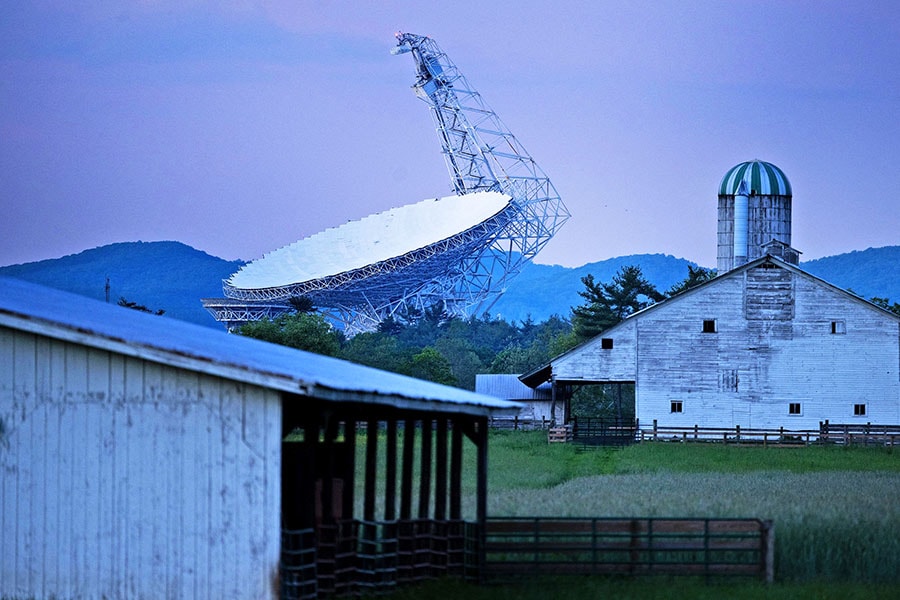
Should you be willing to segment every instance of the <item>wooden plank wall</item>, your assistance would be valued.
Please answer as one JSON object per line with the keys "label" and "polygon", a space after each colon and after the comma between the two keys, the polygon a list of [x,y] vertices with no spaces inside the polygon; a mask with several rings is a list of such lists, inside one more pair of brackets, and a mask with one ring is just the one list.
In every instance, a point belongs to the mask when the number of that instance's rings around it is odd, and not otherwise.
{"label": "wooden plank wall", "polygon": [[[637,416],[643,424],[657,419],[660,425],[718,427],[816,429],[820,421],[900,423],[900,340],[896,319],[817,281],[779,268],[767,273],[748,273],[748,277],[726,277],[637,319]],[[703,320],[715,319],[717,333],[702,333]],[[670,404],[674,399],[683,401],[683,413],[671,413]],[[846,333],[832,334],[831,321],[841,321]],[[866,403],[867,415],[854,415],[853,404]],[[788,405],[798,401],[803,409],[799,415],[789,414]]]}
{"label": "wooden plank wall", "polygon": [[185,597],[257,598],[274,597],[280,548],[280,455],[281,411],[279,394],[267,390],[0,327],[0,567],[0,597],[180,598]]}

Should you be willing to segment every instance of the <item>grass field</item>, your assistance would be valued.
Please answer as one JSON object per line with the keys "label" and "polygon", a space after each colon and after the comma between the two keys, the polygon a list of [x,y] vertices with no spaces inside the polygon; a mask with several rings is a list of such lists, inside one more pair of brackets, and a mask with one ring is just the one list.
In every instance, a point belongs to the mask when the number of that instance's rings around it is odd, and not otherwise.
{"label": "grass field", "polygon": [[[563,585],[566,598],[594,598],[604,595],[639,598],[864,598],[900,597],[900,450],[854,447],[754,447],[711,444],[647,443],[622,449],[578,450],[574,445],[547,444],[545,432],[493,432],[489,440],[489,516],[755,517],[774,520],[776,540],[776,585],[765,587],[752,582],[731,583],[721,587],[691,580],[573,578],[483,589],[454,582],[438,582],[439,592],[426,587],[398,594],[398,598],[429,596],[475,600],[482,598],[546,598],[559,596],[551,591]],[[474,470],[470,464],[464,486],[466,514],[473,514]]]}

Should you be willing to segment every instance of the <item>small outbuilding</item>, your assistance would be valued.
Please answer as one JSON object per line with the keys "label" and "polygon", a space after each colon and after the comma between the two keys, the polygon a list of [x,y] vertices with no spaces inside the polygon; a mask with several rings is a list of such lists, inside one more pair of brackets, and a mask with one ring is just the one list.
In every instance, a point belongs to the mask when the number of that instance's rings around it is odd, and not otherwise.
{"label": "small outbuilding", "polygon": [[[302,597],[388,587],[424,577],[465,571],[486,512],[487,423],[492,411],[519,410],[515,403],[389,373],[116,306],[11,279],[0,279],[0,597],[121,598],[255,598]],[[463,470],[474,470],[477,493],[472,503],[462,497]]]}
{"label": "small outbuilding", "polygon": [[521,382],[517,374],[477,374],[475,389],[476,393],[519,402],[522,406],[518,413],[501,415],[491,419],[491,426],[495,428],[514,429],[543,429],[549,427],[552,419],[552,409],[551,386],[547,383],[540,385],[536,388],[532,388]]}

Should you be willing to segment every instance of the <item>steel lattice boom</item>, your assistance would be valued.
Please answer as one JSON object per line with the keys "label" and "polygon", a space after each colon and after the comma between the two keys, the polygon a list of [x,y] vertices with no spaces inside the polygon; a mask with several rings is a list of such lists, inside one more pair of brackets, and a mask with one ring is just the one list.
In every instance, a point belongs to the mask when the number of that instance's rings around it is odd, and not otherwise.
{"label": "steel lattice boom", "polygon": [[[497,197],[478,193],[497,192],[509,201],[499,212],[454,234],[410,251],[360,267],[338,270],[328,276],[288,281],[274,285],[243,287],[234,283],[238,272],[223,284],[226,300],[204,299],[204,304],[217,319],[234,326],[242,315],[268,315],[280,303],[287,311],[291,297],[308,296],[320,310],[342,325],[347,334],[374,329],[382,319],[421,313],[438,304],[451,316],[468,317],[486,312],[504,290],[507,281],[538,253],[570,216],[550,180],[432,39],[408,33],[398,33],[394,54],[412,53],[416,69],[415,94],[430,106],[455,194],[462,198],[484,198],[495,202]],[[267,310],[252,310],[255,304],[265,305]],[[259,261],[276,259],[275,252]]]}

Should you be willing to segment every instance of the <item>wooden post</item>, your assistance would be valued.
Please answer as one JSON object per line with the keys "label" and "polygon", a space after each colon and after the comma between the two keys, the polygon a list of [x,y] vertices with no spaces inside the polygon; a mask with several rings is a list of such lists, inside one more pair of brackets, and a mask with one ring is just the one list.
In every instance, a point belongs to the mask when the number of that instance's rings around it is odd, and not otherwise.
{"label": "wooden post", "polygon": [[463,439],[462,426],[458,419],[452,422],[451,443],[450,472],[450,519],[455,520],[461,519],[461,482],[462,460],[462,447]]}
{"label": "wooden post", "polygon": [[487,473],[488,465],[487,420],[484,416],[474,421],[477,449],[477,487],[476,510],[476,519],[478,527],[479,546],[479,572],[483,572],[486,560],[485,548],[487,501]]}
{"label": "wooden post", "polygon": [[657,419],[653,419],[653,440],[657,442],[657,436],[658,424]]}
{"label": "wooden post", "polygon": [[385,521],[393,521],[396,516],[396,490],[397,468],[397,420],[391,419],[387,421],[386,434],[386,456],[384,514]]}
{"label": "wooden post", "polygon": [[364,520],[371,522],[375,520],[375,506],[378,432],[378,421],[371,419],[367,422],[366,443],[365,470],[364,489]]}
{"label": "wooden post", "polygon": [[317,485],[317,458],[320,427],[318,422],[307,422],[304,426],[304,451],[302,470],[304,480],[299,487],[301,491],[300,515],[299,528],[306,528],[313,527],[316,521]]}
{"label": "wooden post", "polygon": [[322,492],[321,496],[322,516],[322,521],[327,524],[331,524],[335,522],[334,499],[334,475],[335,467],[334,444],[337,433],[338,422],[336,417],[330,416],[325,427],[324,438],[322,452],[324,457],[325,467],[322,479]]}
{"label": "wooden post", "polygon": [[770,584],[774,582],[774,574],[775,534],[775,529],[773,521],[767,520],[762,522],[762,538],[761,542],[762,548],[764,581]]}
{"label": "wooden post", "polygon": [[429,518],[430,507],[432,452],[432,421],[429,416],[421,422],[422,439],[421,444],[420,470],[419,503],[418,518],[425,519]]}
{"label": "wooden post", "polygon": [[344,464],[342,471],[343,472],[344,482],[342,493],[342,518],[347,519],[352,519],[354,514],[355,476],[356,467],[355,469],[356,455],[355,457],[356,443],[357,423],[355,419],[348,419],[344,421],[344,444],[345,450],[343,458]]}
{"label": "wooden post", "polygon": [[411,519],[412,513],[412,478],[416,427],[414,419],[406,419],[404,423],[404,431],[402,455],[401,494],[400,519],[405,520]]}
{"label": "wooden post", "polygon": [[437,419],[436,436],[437,438],[435,464],[436,468],[435,477],[435,499],[434,516],[435,520],[446,520],[448,458],[447,445],[447,419],[442,417]]}

